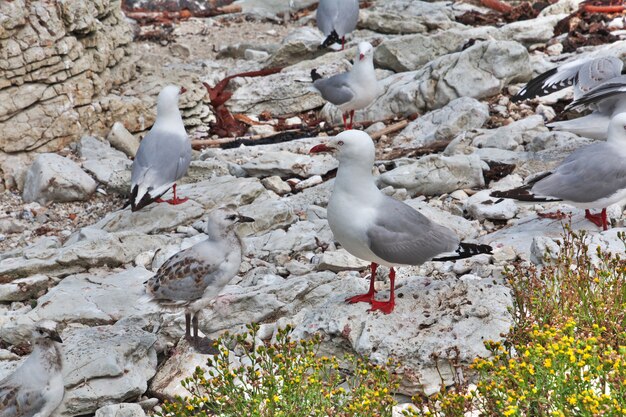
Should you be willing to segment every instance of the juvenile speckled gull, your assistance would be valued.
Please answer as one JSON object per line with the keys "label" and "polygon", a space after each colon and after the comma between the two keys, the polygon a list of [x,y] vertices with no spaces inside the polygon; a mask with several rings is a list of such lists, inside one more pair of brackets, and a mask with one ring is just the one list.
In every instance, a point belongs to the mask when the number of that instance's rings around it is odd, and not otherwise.
{"label": "juvenile speckled gull", "polygon": [[[606,142],[598,142],[578,149],[571,154],[554,170],[542,176],[521,188],[512,190],[492,193],[492,197],[512,198],[524,201],[563,201],[576,207],[585,209],[585,217],[604,230],[608,227],[605,207],[623,200],[626,196],[626,113],[620,113],[611,120],[608,131],[608,137]],[[601,214],[591,214],[590,209],[602,209]]]}
{"label": "juvenile speckled gull", "polygon": [[[611,82],[619,78],[624,64],[618,57],[609,56],[592,59],[581,59],[567,63],[544,73],[530,81],[511,101],[515,101],[545,95],[572,85],[574,86],[574,103],[567,107],[577,106],[578,100],[588,97],[590,92],[606,82]],[[616,106],[614,101],[608,101],[598,106],[591,106],[594,111],[587,115],[569,120],[559,121],[548,123],[546,126],[552,129],[574,133],[578,135],[595,139],[606,139],[608,125],[612,116],[622,111],[626,110],[626,106]],[[585,107],[581,103],[580,107]]]}
{"label": "juvenile speckled gull", "polygon": [[167,260],[159,269],[155,275],[146,282],[146,292],[156,301],[165,306],[184,307],[185,311],[186,327],[185,337],[191,341],[190,327],[193,323],[193,341],[197,349],[205,349],[209,346],[200,346],[200,340],[198,336],[198,324],[197,313],[213,301],[233,277],[237,275],[240,266],[242,253],[242,244],[235,231],[235,225],[240,222],[250,222],[254,220],[238,214],[230,208],[219,208],[210,213],[207,221],[206,232],[209,238],[179,252]]}
{"label": "juvenile speckled gull", "polygon": [[178,106],[178,98],[180,93],[184,93],[186,89],[170,85],[163,88],[157,99],[157,115],[156,120],[150,131],[141,142],[132,166],[130,203],[132,211],[136,211],[155,201],[159,201],[160,197],[173,187],[174,198],[166,201],[171,204],[179,204],[188,200],[178,198],[176,194],[176,181],[185,175],[191,160],[191,142],[186,132]]}
{"label": "juvenile speckled gull", "polygon": [[320,0],[316,13],[317,26],[323,33],[326,37],[322,45],[327,47],[334,43],[341,43],[343,51],[345,44],[345,35],[355,30],[358,21],[359,13],[359,4],[358,0]]}
{"label": "juvenile speckled gull", "polygon": [[[377,81],[373,63],[373,56],[374,48],[368,42],[361,42],[358,46],[359,56],[350,71],[330,77],[325,79],[318,75],[315,69],[310,72],[313,80],[312,90],[319,93],[323,98],[338,107],[342,112],[344,126],[348,129],[352,128],[354,115],[354,111],[364,108],[371,104],[376,97],[378,92]],[[351,122],[347,123],[348,114]]]}
{"label": "juvenile speckled gull", "polygon": [[34,348],[30,355],[14,372],[0,382],[0,417],[49,417],[61,403],[64,395],[64,385],[62,373],[62,356],[59,345],[55,342],[61,343],[61,339],[55,329],[56,323],[47,321],[38,322],[33,331],[32,341]]}
{"label": "juvenile speckled gull", "polygon": [[[441,254],[455,252],[456,254],[435,260],[459,259],[482,253],[491,253],[490,246],[461,243],[453,231],[432,221],[406,204],[384,194],[377,188],[371,171],[375,160],[375,147],[369,135],[361,131],[350,130],[341,133],[327,142],[313,147],[310,152],[335,152],[339,165],[332,193],[327,208],[327,218],[335,239],[352,255],[371,262],[371,274],[369,291],[365,294],[349,298],[347,302],[371,302],[371,311],[378,310],[388,314],[393,310],[395,303],[394,289],[396,265],[419,265]],[[374,285],[376,269],[379,264],[390,267],[390,296],[387,302],[376,301]]]}

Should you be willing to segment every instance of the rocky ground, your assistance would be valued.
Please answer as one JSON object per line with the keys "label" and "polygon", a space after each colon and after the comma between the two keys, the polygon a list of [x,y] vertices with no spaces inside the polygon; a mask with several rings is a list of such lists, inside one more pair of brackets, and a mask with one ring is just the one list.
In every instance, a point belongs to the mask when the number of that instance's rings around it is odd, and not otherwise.
{"label": "rocky ground", "polygon": [[[581,211],[558,203],[525,205],[489,198],[489,192],[521,185],[526,178],[554,166],[573,150],[592,141],[572,134],[549,131],[543,123],[554,116],[570,93],[564,91],[530,103],[512,103],[509,97],[533,76],[566,59],[603,54],[626,55],[626,40],[567,51],[569,35],[556,33],[559,21],[577,9],[578,0],[560,0],[530,20],[471,27],[458,21],[467,11],[490,13],[467,2],[374,1],[361,11],[359,29],[351,35],[346,51],[319,51],[321,38],[307,12],[284,24],[282,9],[270,1],[246,0],[243,13],[176,22],[164,35],[160,24],[135,29],[150,40],[132,42],[113,36],[122,51],[115,66],[132,67],[131,76],[94,94],[102,111],[95,116],[82,105],[75,106],[78,124],[70,123],[71,130],[95,125],[91,135],[41,137],[7,134],[2,121],[31,120],[27,113],[62,99],[53,97],[31,106],[20,100],[0,117],[2,155],[0,161],[3,176],[0,225],[0,380],[26,358],[25,325],[44,318],[60,322],[64,341],[66,395],[58,416],[90,415],[103,406],[126,403],[136,416],[153,410],[160,400],[185,392],[178,382],[206,359],[180,342],[185,322],[180,313],[159,311],[153,304],[137,302],[143,295],[143,283],[170,256],[204,238],[203,218],[215,206],[232,204],[256,222],[239,227],[247,248],[239,276],[226,288],[224,299],[200,314],[200,328],[210,338],[252,322],[262,323],[261,334],[270,339],[277,326],[294,323],[297,337],[322,331],[325,350],[336,355],[353,350],[381,362],[392,356],[402,365],[401,394],[433,393],[456,376],[441,361],[471,362],[474,357],[487,354],[482,342],[497,338],[510,327],[510,295],[502,273],[511,262],[541,263],[545,248],[555,249],[562,222],[539,215],[558,210],[571,214],[572,228],[590,230],[590,246],[624,250],[617,233],[624,229],[624,202],[608,207],[612,228],[604,233],[583,218]],[[379,188],[456,231],[463,240],[492,244],[494,255],[398,269],[397,306],[392,315],[369,314],[365,304],[345,305],[342,299],[366,289],[366,264],[336,246],[326,220],[326,206],[337,162],[329,155],[309,155],[307,150],[324,139],[301,133],[302,139],[221,149],[215,145],[231,139],[217,134],[220,124],[202,82],[214,86],[227,75],[284,66],[276,74],[232,79],[228,87],[233,96],[224,104],[230,113],[246,115],[244,127],[253,138],[287,130],[326,129],[340,121],[340,112],[307,90],[311,68],[327,76],[348,67],[356,44],[363,39],[377,45],[375,59],[379,81],[377,101],[356,116],[377,139],[378,160],[375,167]],[[154,96],[165,83],[178,83],[190,90],[181,99],[181,107],[190,135],[197,140],[192,165],[178,191],[190,201],[178,206],[156,204],[133,214],[124,206],[132,161],[139,139],[154,120]],[[104,27],[96,22],[119,17],[113,1],[102,3],[86,24],[64,21],[67,39]],[[30,79],[18,70],[34,71],[9,60],[18,69],[8,78],[22,77],[10,87],[0,85],[0,94],[12,95]],[[47,75],[40,91],[62,91],[55,87],[61,80]],[[133,24],[120,20],[111,33],[130,33]],[[15,29],[1,22],[0,40],[10,39]],[[606,19],[617,40],[622,34],[619,20]],[[403,128],[384,135],[384,128],[405,123]],[[116,408],[98,410],[97,416],[114,415]],[[389,284],[383,280],[376,283],[384,296]]]}

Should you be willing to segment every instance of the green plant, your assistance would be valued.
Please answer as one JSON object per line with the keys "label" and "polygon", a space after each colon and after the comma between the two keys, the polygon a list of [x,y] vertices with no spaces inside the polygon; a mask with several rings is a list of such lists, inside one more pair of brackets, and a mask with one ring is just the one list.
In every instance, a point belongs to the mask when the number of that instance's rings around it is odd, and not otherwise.
{"label": "green plant", "polygon": [[[514,325],[508,338],[512,342],[523,343],[535,325],[563,326],[569,319],[574,319],[578,326],[578,333],[589,334],[595,324],[606,328],[605,338],[616,346],[626,343],[622,337],[626,331],[626,260],[618,253],[603,251],[598,246],[593,257],[590,252],[585,231],[574,232],[566,225],[562,241],[558,241],[559,254],[547,254],[545,265],[541,268],[516,266],[507,272],[507,280],[512,289],[514,300]],[[626,248],[625,237],[623,233],[617,233]]]}
{"label": "green plant", "polygon": [[[505,272],[513,295],[513,327],[502,343],[488,342],[485,347],[493,354],[490,358],[477,358],[465,373],[473,373],[476,384],[470,388],[468,381],[457,381],[454,387],[442,387],[440,392],[430,397],[415,397],[416,409],[404,413],[408,416],[462,416],[468,411],[479,412],[481,416],[523,416],[527,417],[562,416],[626,416],[626,262],[620,254],[600,250],[590,253],[585,232],[574,232],[566,226],[558,253],[548,253],[542,268],[518,265]],[[626,236],[620,232],[619,236],[623,243]]]}
{"label": "green plant", "polygon": [[479,374],[476,389],[460,392],[441,392],[430,398],[418,400],[419,409],[405,412],[405,416],[434,416],[438,417],[461,416],[469,410],[479,411],[482,416],[562,417],[622,416],[626,414],[626,347],[622,346],[616,350],[600,336],[606,329],[596,326],[594,335],[580,337],[576,335],[577,325],[570,319],[561,330],[547,325],[542,328],[535,326],[528,337],[529,341],[523,345],[515,345],[515,355],[501,343],[488,343],[487,347],[494,355],[487,359],[477,358],[470,367]]}
{"label": "green plant", "polygon": [[[192,376],[184,380],[183,385],[191,394],[185,398],[177,397],[173,402],[164,402],[160,416],[281,417],[362,417],[390,416],[394,400],[391,394],[398,385],[397,377],[389,371],[387,366],[375,365],[366,360],[354,357],[343,358],[350,364],[351,371],[343,371],[336,357],[316,356],[321,342],[319,337],[298,341],[291,340],[289,327],[278,331],[275,342],[255,345],[259,325],[250,325],[246,333],[238,335],[225,334],[216,343],[219,353],[207,361],[208,369],[197,368]],[[233,364],[231,350],[243,353],[238,364]]]}

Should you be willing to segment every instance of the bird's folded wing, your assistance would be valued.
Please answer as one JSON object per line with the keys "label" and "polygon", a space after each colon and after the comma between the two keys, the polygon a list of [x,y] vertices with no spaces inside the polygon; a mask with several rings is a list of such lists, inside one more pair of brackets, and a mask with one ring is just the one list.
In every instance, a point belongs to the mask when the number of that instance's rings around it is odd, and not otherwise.
{"label": "bird's folded wing", "polygon": [[45,406],[45,398],[41,389],[37,391],[36,387],[12,385],[11,378],[0,383],[0,417],[10,417],[33,416]]}
{"label": "bird's folded wing", "polygon": [[380,209],[380,213],[372,226],[368,229],[367,234],[370,250],[377,256],[391,263],[407,265],[418,265],[431,259],[438,254],[453,251],[458,247],[459,241],[458,237],[449,229],[433,222],[409,206],[392,198],[388,197]]}
{"label": "bird's folded wing", "polygon": [[549,70],[532,79],[512,98],[512,102],[546,95],[572,85],[577,78],[580,67],[588,62],[588,60],[577,60]]}
{"label": "bird's folded wing", "polygon": [[626,93],[626,76],[623,75],[615,77],[609,80],[602,82],[579,98],[575,100],[566,107],[565,110],[586,108],[604,102],[608,100],[613,99]]}
{"label": "bird's folded wing", "polygon": [[153,189],[157,189],[165,186],[170,186],[185,174],[191,160],[191,150],[189,142],[183,138],[177,137],[171,132],[157,132],[150,131],[146,137],[142,140],[133,164],[131,180],[132,188],[136,185],[142,184]]}
{"label": "bird's folded wing", "polygon": [[338,20],[339,7],[338,2],[333,0],[323,0],[319,2],[319,3],[316,13],[317,26],[327,37],[334,29],[334,23],[337,18]]}
{"label": "bird's folded wing", "polygon": [[318,90],[324,99],[335,105],[341,105],[349,102],[353,99],[355,94],[351,85],[350,85],[348,73],[342,73],[329,78],[316,80],[313,84],[313,87]]}
{"label": "bird's folded wing", "polygon": [[547,177],[537,182],[531,189],[532,193],[538,196],[548,196],[574,202],[587,203],[610,197],[617,192],[626,188],[626,165],[621,155],[609,143],[601,142],[584,148],[580,148],[573,153]]}
{"label": "bird's folded wing", "polygon": [[157,299],[161,298],[173,300],[192,300],[200,297],[205,288],[211,284],[211,276],[217,271],[225,260],[227,254],[224,246],[210,241],[204,241],[178,253],[171,257],[160,267],[155,276],[148,281],[148,291]]}

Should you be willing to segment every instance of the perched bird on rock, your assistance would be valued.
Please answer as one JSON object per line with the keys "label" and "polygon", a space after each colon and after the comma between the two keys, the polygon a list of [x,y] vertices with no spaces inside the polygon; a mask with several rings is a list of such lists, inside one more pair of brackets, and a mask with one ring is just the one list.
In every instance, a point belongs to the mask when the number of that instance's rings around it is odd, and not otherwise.
{"label": "perched bird on rock", "polygon": [[359,13],[359,4],[358,0],[320,0],[316,13],[316,19],[318,27],[326,37],[321,46],[327,47],[335,43],[341,43],[341,50],[343,50],[345,45],[345,35],[355,30],[358,21]]}
{"label": "perched bird on rock", "polygon": [[511,100],[517,101],[546,95],[570,86],[574,86],[574,102],[565,109],[591,107],[593,112],[587,115],[569,120],[557,121],[546,124],[550,129],[570,132],[582,136],[595,139],[606,139],[608,126],[612,116],[626,110],[626,102],[621,104],[613,97],[615,84],[621,83],[622,87],[626,85],[626,77],[621,76],[623,65],[622,59],[612,56],[605,56],[600,58],[590,59],[578,59],[547,71],[531,80]]}
{"label": "perched bird on rock", "polygon": [[[351,130],[341,133],[327,142],[313,147],[310,153],[327,152],[335,152],[339,165],[332,193],[327,208],[328,222],[335,238],[348,252],[357,257],[371,262],[371,274],[369,292],[345,300],[350,303],[367,302],[371,304],[371,311],[379,310],[387,314],[391,313],[395,305],[394,286],[396,265],[419,265],[430,260],[449,260],[460,259],[483,253],[491,254],[491,247],[487,245],[480,245],[461,242],[454,232],[443,226],[435,223],[408,205],[384,194],[376,187],[372,171],[375,158],[375,148],[372,140],[366,132]],[[384,265],[390,267],[390,297],[388,301],[379,301],[375,299],[375,276],[378,265]],[[435,256],[447,253],[451,255],[433,259]]]}
{"label": "perched bird on rock", "polygon": [[179,95],[185,92],[186,88],[170,85],[163,88],[157,99],[157,115],[155,123],[141,142],[132,166],[130,203],[132,211],[136,211],[156,201],[161,202],[160,197],[173,187],[174,196],[167,203],[177,205],[188,200],[178,198],[176,192],[176,181],[185,175],[191,160],[191,142],[186,132],[178,106]]}
{"label": "perched bird on rock", "polygon": [[[620,113],[611,119],[608,131],[607,142],[598,142],[578,149],[571,154],[557,167],[552,171],[543,174],[524,186],[513,190],[492,192],[490,196],[498,198],[510,198],[522,201],[536,202],[547,201],[563,201],[576,207],[585,209],[585,217],[605,231],[608,227],[606,212],[606,207],[626,198],[626,129],[626,113]],[[601,209],[601,214],[592,214],[589,209]]]}
{"label": "perched bird on rock", "polygon": [[[313,80],[312,91],[317,92],[326,100],[338,107],[342,112],[343,122],[347,129],[351,129],[353,124],[354,111],[362,109],[370,105],[376,97],[378,92],[378,86],[373,63],[373,55],[374,49],[371,44],[362,41],[358,46],[359,55],[350,71],[327,78],[322,78],[314,68],[311,72],[311,76]],[[350,123],[346,122],[349,115]]]}
{"label": "perched bird on rock", "polygon": [[64,385],[62,371],[62,354],[58,343],[63,342],[56,331],[56,323],[49,321],[43,321],[36,324],[32,334],[33,351],[27,359],[11,374],[0,382],[0,417],[49,417],[61,403],[64,395]]}
{"label": "perched bird on rock", "polygon": [[[203,345],[198,335],[198,322],[197,313],[215,299],[232,278],[236,276],[239,270],[242,254],[242,243],[235,230],[235,226],[241,222],[253,222],[252,218],[240,215],[230,208],[219,208],[209,214],[205,232],[209,237],[189,248],[179,252],[167,260],[159,269],[156,274],[145,283],[146,292],[156,301],[164,306],[177,307],[184,307],[186,323],[186,339],[192,341],[199,351],[207,351],[210,347],[207,339]],[[193,340],[190,329],[193,325]]]}

